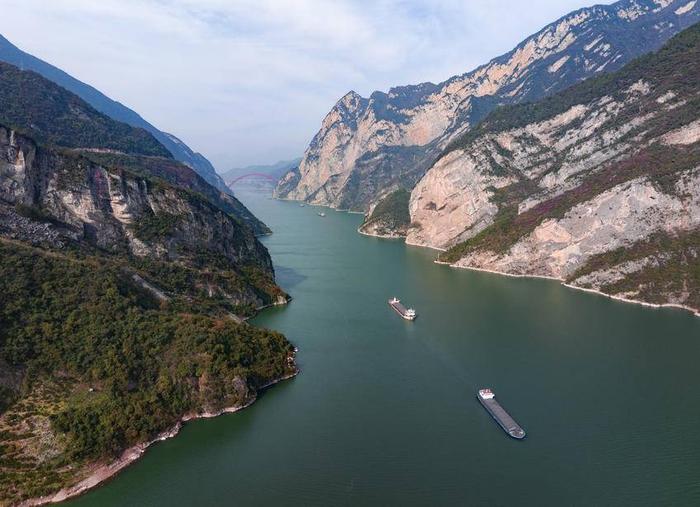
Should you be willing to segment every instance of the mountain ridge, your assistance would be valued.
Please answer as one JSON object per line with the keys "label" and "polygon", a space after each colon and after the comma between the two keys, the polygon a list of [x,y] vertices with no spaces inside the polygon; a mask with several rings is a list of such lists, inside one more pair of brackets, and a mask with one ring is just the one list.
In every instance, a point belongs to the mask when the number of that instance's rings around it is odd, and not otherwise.
{"label": "mountain ridge", "polygon": [[368,100],[353,92],[346,94],[323,120],[321,128],[308,147],[298,171],[292,171],[282,178],[275,192],[277,197],[301,200],[343,209],[367,211],[381,198],[400,188],[411,189],[450,141],[471,127],[498,105],[541,98],[603,70],[615,70],[636,56],[657,48],[670,37],[699,18],[700,10],[696,3],[679,0],[622,0],[609,6],[598,5],[573,11],[524,40],[512,50],[469,72],[450,78],[439,84],[426,83],[391,88],[388,93],[375,91]]}
{"label": "mountain ridge", "polygon": [[411,191],[406,239],[409,244],[443,249],[438,261],[457,266],[521,276],[542,276],[561,280],[572,286],[597,291],[614,297],[659,305],[678,305],[700,312],[700,255],[697,239],[700,228],[700,88],[696,76],[700,75],[700,22],[675,36],[657,52],[642,56],[616,72],[595,77],[537,102],[508,106],[494,111],[476,127],[451,144]]}
{"label": "mountain ridge", "polygon": [[229,192],[228,188],[219,176],[211,163],[201,154],[193,151],[183,142],[174,135],[161,131],[144,119],[137,113],[119,102],[111,99],[95,88],[73,77],[64,71],[20,49],[0,34],[0,60],[14,65],[24,70],[33,70],[78,96],[99,111],[116,120],[132,126],[142,128],[152,134],[178,160],[190,166],[208,182],[221,191]]}
{"label": "mountain ridge", "polygon": [[270,229],[254,216],[247,208],[228,192],[222,192],[211,185],[191,167],[174,159],[165,147],[150,133],[143,129],[119,122],[96,110],[76,95],[57,84],[30,70],[21,70],[9,63],[0,62],[0,122],[13,129],[24,133],[41,143],[71,149],[100,164],[132,170],[144,176],[161,179],[203,195],[213,203],[248,226],[258,235],[271,233]]}

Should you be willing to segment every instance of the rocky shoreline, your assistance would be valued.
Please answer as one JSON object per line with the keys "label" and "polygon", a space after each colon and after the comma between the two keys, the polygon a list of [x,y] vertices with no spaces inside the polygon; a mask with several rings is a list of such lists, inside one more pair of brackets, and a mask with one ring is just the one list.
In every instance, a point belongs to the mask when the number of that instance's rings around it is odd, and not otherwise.
{"label": "rocky shoreline", "polygon": [[374,233],[366,232],[361,230],[361,227],[357,229],[358,233],[364,236],[377,238],[384,239],[398,240],[406,238],[404,237],[406,236],[400,234],[390,235],[385,235]]}
{"label": "rocky shoreline", "polygon": [[457,265],[451,263],[435,260],[434,263],[448,266],[454,268],[485,272],[498,275],[516,278],[534,278],[545,279],[555,281],[568,288],[600,295],[608,298],[627,303],[637,304],[652,308],[672,308],[684,310],[690,312],[700,318],[700,311],[689,306],[671,303],[658,304],[615,295],[608,294],[597,289],[581,287],[571,284],[560,278],[542,275],[522,274],[516,274],[471,266]]}
{"label": "rocky shoreline", "polygon": [[[684,310],[690,312],[696,316],[700,317],[700,310],[695,309],[686,305],[671,303],[658,304],[615,295],[608,294],[599,290],[578,286],[568,283],[563,279],[551,276],[528,274],[515,274],[501,271],[469,266],[462,266],[436,260],[433,262],[442,265],[446,265],[455,268],[466,269],[485,272],[499,275],[517,278],[538,278],[556,281],[568,288],[596,294],[610,298],[622,302],[636,304],[652,308],[672,308]],[[390,240],[399,240],[403,239],[406,245],[433,250],[440,252],[448,251],[447,249],[411,242],[406,236],[401,234],[391,235],[385,235],[363,231],[361,226],[357,228],[357,233],[364,236]],[[275,199],[283,201],[300,202],[295,199],[275,197]],[[342,211],[334,208],[330,208],[338,211]]]}
{"label": "rocky shoreline", "polygon": [[183,415],[173,427],[157,435],[154,439],[134,446],[125,450],[117,460],[106,464],[97,464],[90,467],[88,476],[72,486],[64,488],[52,495],[27,500],[18,504],[23,507],[44,505],[52,503],[58,503],[83,494],[110,479],[143,456],[146,450],[155,443],[174,437],[178,434],[184,423],[193,420],[217,417],[224,414],[233,413],[248,407],[256,401],[260,392],[276,384],[294,377],[301,372],[297,367],[294,372],[272,381],[262,386],[257,390],[256,394],[242,404],[224,408],[215,412],[190,413]]}

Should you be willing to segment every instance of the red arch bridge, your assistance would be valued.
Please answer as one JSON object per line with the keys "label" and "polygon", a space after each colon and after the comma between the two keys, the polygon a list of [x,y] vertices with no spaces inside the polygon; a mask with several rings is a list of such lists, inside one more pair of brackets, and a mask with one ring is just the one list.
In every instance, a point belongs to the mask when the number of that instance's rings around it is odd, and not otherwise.
{"label": "red arch bridge", "polygon": [[228,184],[229,187],[233,187],[237,183],[245,179],[262,179],[267,181],[274,185],[276,184],[278,180],[269,174],[252,172],[252,173],[243,174],[229,181]]}

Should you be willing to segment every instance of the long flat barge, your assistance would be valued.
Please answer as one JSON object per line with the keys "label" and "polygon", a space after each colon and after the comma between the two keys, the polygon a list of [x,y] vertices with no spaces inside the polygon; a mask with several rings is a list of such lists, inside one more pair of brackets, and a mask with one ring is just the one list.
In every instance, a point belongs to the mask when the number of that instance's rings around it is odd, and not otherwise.
{"label": "long flat barge", "polygon": [[510,437],[517,439],[522,439],[525,437],[526,433],[495,399],[495,395],[490,389],[486,388],[478,391],[477,397],[480,402],[493,418]]}
{"label": "long flat barge", "polygon": [[391,298],[393,299],[388,300],[388,304],[403,318],[407,320],[413,320],[416,318],[416,314],[415,310],[410,308],[406,308],[400,301],[400,300],[396,298]]}

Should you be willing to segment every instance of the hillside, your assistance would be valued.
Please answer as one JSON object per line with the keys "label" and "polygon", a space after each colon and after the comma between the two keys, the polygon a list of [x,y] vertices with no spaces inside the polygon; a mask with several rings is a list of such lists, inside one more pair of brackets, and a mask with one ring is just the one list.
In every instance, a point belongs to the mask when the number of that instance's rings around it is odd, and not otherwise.
{"label": "hillside", "polygon": [[23,71],[12,65],[0,61],[0,122],[21,128],[34,138],[43,143],[72,148],[109,150],[131,154],[135,153],[151,156],[170,157],[170,153],[147,131],[118,122],[97,111],[75,95],[47,80],[32,71]]}
{"label": "hillside", "polygon": [[408,211],[411,193],[405,189],[397,189],[381,200],[374,206],[370,209],[360,230],[364,234],[380,237],[391,238],[401,238],[406,236],[410,223],[410,215]]}
{"label": "hillside", "polygon": [[241,203],[231,195],[214,188],[191,168],[173,159],[165,148],[150,134],[144,130],[116,121],[97,111],[79,97],[32,71],[23,71],[9,64],[0,62],[0,123],[4,124],[27,134],[41,143],[72,149],[100,164],[127,169],[144,176],[161,179],[204,196],[215,205],[250,227],[258,235],[271,233],[269,228],[259,220]]}
{"label": "hillside", "polygon": [[0,35],[0,60],[11,64],[24,70],[32,70],[76,95],[92,106],[96,110],[115,120],[150,132],[168,151],[175,159],[191,167],[211,185],[223,192],[228,192],[228,189],[211,164],[203,155],[195,152],[174,135],[161,131],[145,120],[137,113],[118,102],[111,99],[96,89],[78,80],[61,70],[19,49]]}
{"label": "hillside", "polygon": [[285,304],[289,297],[277,286],[270,255],[254,234],[267,230],[236,198],[213,187],[189,167],[173,159],[152,134],[108,118],[70,92],[35,73],[0,62],[0,296],[0,506],[55,493],[80,482],[99,467],[130,456],[164,433],[175,431],[181,419],[245,406],[255,400],[259,389],[296,373],[293,347],[281,334],[248,326],[243,320],[266,305]]}
{"label": "hillside", "polygon": [[320,129],[311,142],[297,171],[291,171],[281,181],[276,191],[276,196],[332,206],[340,209],[367,211],[377,200],[399,188],[412,188],[450,142],[476,124],[497,106],[535,100],[545,97],[601,72],[615,71],[638,56],[657,49],[674,34],[700,19],[700,4],[686,0],[622,0],[610,5],[599,5],[574,11],[529,37],[511,51],[472,71],[437,84],[430,83],[392,88],[388,93],[375,92],[367,99],[352,91],[340,99],[323,121]]}
{"label": "hillside", "polygon": [[238,323],[240,316],[248,316],[264,305],[284,303],[288,297],[275,285],[270,255],[245,225],[195,192],[125,170],[102,165],[74,152],[39,145],[32,138],[0,126],[0,248],[2,252],[0,342],[0,503],[53,492],[80,479],[98,463],[113,460],[128,447],[152,439],[189,412],[210,412],[251,402],[259,387],[294,372],[291,347],[282,336]]}
{"label": "hillside", "polygon": [[511,274],[546,276],[564,280],[575,286],[599,290],[615,296],[658,304],[678,304],[700,310],[700,253],[697,239],[700,228],[700,81],[700,23],[672,38],[659,52],[642,57],[617,72],[594,78],[539,102],[501,108],[486,118],[478,127],[454,141],[412,190],[409,207],[411,220],[407,243],[448,249],[439,259],[457,266],[485,269]]}
{"label": "hillside", "polygon": [[[65,255],[0,239],[2,293],[0,297],[0,503],[4,504],[55,493],[89,476],[97,466],[117,460],[125,449],[140,445],[176,428],[183,416],[218,412],[226,408],[241,407],[253,401],[261,387],[295,373],[293,348],[280,333],[259,329],[199,310],[193,310],[192,300],[182,295],[168,295],[166,300],[150,289],[124,263],[99,256]],[[173,281],[183,276],[174,269]],[[159,269],[170,269],[165,263]]]}

